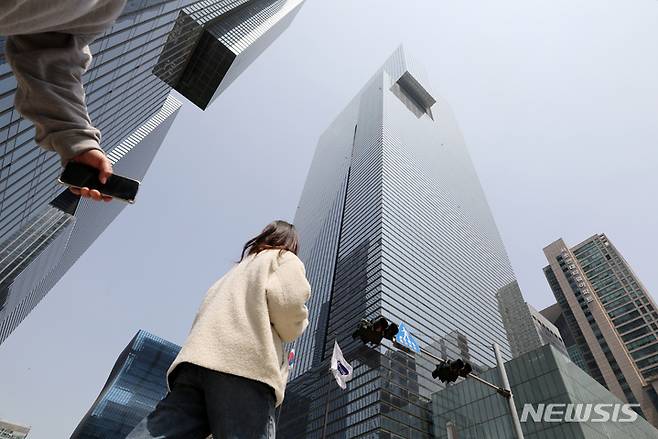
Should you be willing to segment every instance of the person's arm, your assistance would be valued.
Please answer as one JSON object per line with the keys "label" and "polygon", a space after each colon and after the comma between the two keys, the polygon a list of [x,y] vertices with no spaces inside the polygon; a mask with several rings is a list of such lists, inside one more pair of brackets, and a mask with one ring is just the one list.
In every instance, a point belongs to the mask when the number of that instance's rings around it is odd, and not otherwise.
{"label": "person's arm", "polygon": [[287,253],[282,256],[280,265],[271,275],[267,291],[267,298],[270,320],[283,342],[291,342],[302,334],[308,325],[308,311],[305,304],[310,296],[310,286],[306,278],[303,263],[293,253]]}
{"label": "person's arm", "polygon": [[47,32],[34,34],[8,36],[6,44],[6,57],[12,68],[18,84],[15,101],[15,107],[22,115],[34,123],[36,130],[36,141],[43,148],[56,151],[60,156],[63,163],[84,152],[95,149],[100,150],[100,131],[92,126],[86,107],[84,90],[81,78],[91,62],[91,55],[86,43],[90,39],[63,33]]}
{"label": "person's arm", "polygon": [[[5,54],[12,68],[18,84],[15,100],[15,107],[22,115],[34,123],[36,130],[35,140],[41,147],[58,153],[64,166],[71,159],[99,168],[99,177],[103,184],[112,173],[111,164],[99,145],[101,132],[92,125],[86,107],[84,90],[81,77],[90,64],[91,56],[87,43],[91,38],[56,32],[47,32],[27,35],[15,35],[7,37]],[[74,192],[97,200],[101,198],[99,192],[84,188]]]}

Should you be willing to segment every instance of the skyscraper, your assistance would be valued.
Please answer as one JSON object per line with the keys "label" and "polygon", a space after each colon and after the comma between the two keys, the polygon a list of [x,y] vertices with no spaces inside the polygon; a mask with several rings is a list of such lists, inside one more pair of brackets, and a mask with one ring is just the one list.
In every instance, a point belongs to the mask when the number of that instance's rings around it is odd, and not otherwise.
{"label": "skyscraper", "polygon": [[[103,133],[102,145],[109,153],[147,120],[160,110],[167,97],[170,88],[151,73],[167,34],[178,13],[169,6],[178,2],[166,1],[148,2],[148,6],[139,6],[146,1],[129,1],[128,12],[121,15],[114,25],[90,46],[95,59],[84,77],[88,108],[93,122]],[[57,155],[37,147],[34,141],[34,127],[30,122],[22,118],[13,106],[16,82],[9,65],[5,61],[0,66],[0,189],[0,242],[4,242],[8,237],[31,222],[35,214],[42,211],[63,190],[56,180],[61,168]]]}
{"label": "skyscraper", "polygon": [[[300,258],[305,262],[313,293],[309,303],[310,326],[295,344],[297,360],[281,414],[280,431],[283,438],[320,437],[324,429],[327,437],[429,437],[431,433],[430,394],[441,387],[430,377],[435,365],[422,356],[384,346],[372,351],[350,337],[360,318],[380,315],[405,323],[420,344],[438,356],[443,349],[452,358],[468,353],[472,362],[485,367],[494,363],[490,350],[491,342],[499,342],[508,358],[510,353],[494,294],[515,277],[457,125],[446,102],[437,100],[419,66],[399,47],[321,137],[305,185],[295,219],[301,237]],[[338,341],[348,361],[353,362],[355,378],[342,393],[326,374],[334,340]]]}
{"label": "skyscraper", "polygon": [[513,355],[515,358],[527,352],[533,351],[546,344],[551,344],[560,352],[568,356],[567,350],[558,328],[542,315],[531,305],[524,301],[518,282],[514,281],[500,289],[497,294],[498,304]]}
{"label": "skyscraper", "polygon": [[71,439],[124,439],[139,422],[154,409],[157,404],[167,393],[166,372],[180,350],[180,346],[174,344],[147,332],[140,330],[119,356],[102,390],[90,409],[72,434]]}
{"label": "skyscraper", "polygon": [[[108,204],[80,201],[56,182],[57,176],[61,169],[58,155],[40,149],[34,142],[34,126],[20,116],[13,106],[16,83],[8,64],[4,63],[0,65],[0,90],[5,98],[0,105],[0,151],[2,155],[0,179],[0,314],[0,344],[7,337],[124,207],[120,200]],[[90,46],[95,59],[84,77],[88,108],[93,122],[103,133],[102,145],[115,165],[115,171],[139,179],[143,177],[181,104],[173,98],[167,100],[170,88],[151,73],[166,37],[177,16],[178,1],[138,1],[128,1],[123,13],[111,28]]]}
{"label": "skyscraper", "polygon": [[[1,344],[29,313],[126,206],[124,202],[99,203],[74,196],[70,191],[65,191],[53,200],[44,212],[35,216],[32,221],[9,238],[1,252],[2,262],[0,269],[0,342]],[[170,96],[160,110],[108,154],[116,173],[142,179],[164,139],[181,106],[179,101]]]}
{"label": "skyscraper", "polygon": [[[173,85],[198,105],[197,95],[188,93],[185,87],[195,85],[214,96],[226,88],[234,78],[286,28],[303,1],[235,0],[129,0],[117,22],[90,46],[95,59],[84,77],[88,108],[93,122],[103,133],[102,146],[115,163],[115,171],[139,179],[143,177],[181,104],[168,96]],[[108,205],[77,200],[55,181],[61,169],[58,156],[37,147],[34,141],[34,126],[20,116],[13,106],[16,82],[4,57],[0,56],[0,344],[9,335],[119,213],[123,205],[116,201]],[[233,57],[224,54],[222,59],[230,60],[223,71],[216,64],[222,51],[231,51]],[[169,75],[177,72],[182,76],[174,81]],[[191,20],[195,23],[191,27],[179,26]],[[209,98],[203,107],[215,98]]]}
{"label": "skyscraper", "polygon": [[654,301],[621,254],[603,233],[591,237],[570,249],[561,238],[543,249],[549,263],[544,272],[585,361],[589,374],[619,398],[634,404],[639,402],[642,415],[654,425],[658,426],[658,310]]}

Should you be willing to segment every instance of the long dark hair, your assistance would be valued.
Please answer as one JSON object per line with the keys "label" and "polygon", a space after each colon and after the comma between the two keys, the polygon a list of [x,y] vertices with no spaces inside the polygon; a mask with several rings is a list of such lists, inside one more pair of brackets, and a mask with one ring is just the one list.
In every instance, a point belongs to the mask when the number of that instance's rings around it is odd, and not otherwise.
{"label": "long dark hair", "polygon": [[293,224],[281,220],[276,220],[266,226],[260,234],[246,242],[243,248],[240,260],[241,261],[247,256],[258,253],[264,250],[273,249],[278,249],[282,252],[289,251],[296,255],[298,251],[298,244],[299,240],[297,232]]}

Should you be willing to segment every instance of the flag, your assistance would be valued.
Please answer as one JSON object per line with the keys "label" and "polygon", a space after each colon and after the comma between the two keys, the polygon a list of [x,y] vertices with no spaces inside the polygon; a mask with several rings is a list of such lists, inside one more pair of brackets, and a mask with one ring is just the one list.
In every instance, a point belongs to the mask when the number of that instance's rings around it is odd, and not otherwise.
{"label": "flag", "polygon": [[292,369],[294,365],[295,361],[295,353],[294,349],[291,349],[288,356],[288,364],[290,369]]}
{"label": "flag", "polygon": [[336,341],[335,341],[331,363],[331,370],[338,384],[342,389],[346,389],[346,382],[352,379],[353,368],[344,358],[341,350],[339,346]]}

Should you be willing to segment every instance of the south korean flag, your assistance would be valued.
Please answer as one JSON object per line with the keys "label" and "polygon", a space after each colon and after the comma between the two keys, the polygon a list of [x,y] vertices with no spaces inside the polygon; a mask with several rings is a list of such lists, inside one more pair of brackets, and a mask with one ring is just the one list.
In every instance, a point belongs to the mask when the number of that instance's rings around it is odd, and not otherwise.
{"label": "south korean flag", "polygon": [[338,384],[342,389],[346,389],[346,383],[352,379],[353,369],[351,365],[344,359],[342,352],[339,346],[336,341],[335,341],[331,363],[331,370]]}

